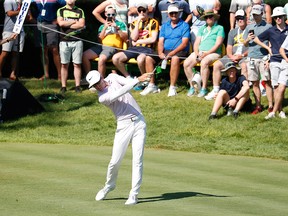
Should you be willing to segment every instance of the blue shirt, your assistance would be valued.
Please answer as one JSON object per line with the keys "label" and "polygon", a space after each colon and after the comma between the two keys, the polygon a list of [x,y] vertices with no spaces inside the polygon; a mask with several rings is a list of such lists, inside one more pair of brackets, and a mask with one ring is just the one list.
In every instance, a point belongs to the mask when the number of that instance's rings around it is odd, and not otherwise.
{"label": "blue shirt", "polygon": [[57,19],[57,15],[56,17],[57,11],[58,9],[63,6],[66,5],[66,1],[64,0],[32,0],[32,2],[36,3],[36,4],[38,11],[32,16],[37,17],[37,21],[40,22],[46,22],[50,23]]}
{"label": "blue shirt", "polygon": [[[164,50],[173,50],[177,47],[182,43],[182,38],[190,38],[190,29],[189,24],[188,24],[181,19],[180,19],[178,23],[174,29],[171,25],[171,21],[163,24],[160,31],[159,38],[164,38]],[[189,52],[189,43],[184,50],[185,51]]]}
{"label": "blue shirt", "polygon": [[282,57],[279,53],[279,50],[286,37],[288,34],[288,25],[286,25],[286,28],[282,31],[281,31],[275,26],[274,26],[271,28],[270,28],[259,35],[258,38],[262,41],[268,40],[271,44],[272,54],[273,54],[270,59],[271,62],[281,62],[283,58]]}
{"label": "blue shirt", "polygon": [[229,78],[227,77],[223,78],[220,86],[220,90],[225,90],[228,94],[230,98],[231,99],[235,97],[240,91],[243,85],[243,83],[246,79],[245,76],[241,75],[242,76],[237,77],[235,82],[233,83],[229,82]]}

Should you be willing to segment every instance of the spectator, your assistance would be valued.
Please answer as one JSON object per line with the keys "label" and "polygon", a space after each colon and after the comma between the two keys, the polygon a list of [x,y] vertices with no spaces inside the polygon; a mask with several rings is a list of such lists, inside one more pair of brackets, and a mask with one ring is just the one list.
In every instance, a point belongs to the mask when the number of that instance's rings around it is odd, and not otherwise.
{"label": "spectator", "polygon": [[251,0],[231,0],[229,11],[230,13],[230,30],[231,30],[235,28],[235,25],[236,21],[235,16],[236,11],[241,9],[245,11],[246,11],[247,8],[252,4]]}
{"label": "spectator", "polygon": [[98,21],[104,24],[106,23],[106,19],[102,17],[101,13],[102,14],[108,6],[112,6],[116,11],[116,15],[115,19],[124,23],[127,24],[127,20],[128,6],[127,0],[105,0],[95,8],[92,12],[92,13]]}
{"label": "spectator", "polygon": [[[252,113],[253,114],[257,114],[262,111],[261,100],[261,93],[259,85],[260,78],[263,80],[266,86],[266,93],[270,110],[273,106],[273,95],[271,83],[271,77],[267,62],[264,61],[263,58],[268,55],[267,50],[258,45],[254,42],[254,38],[259,35],[263,32],[271,27],[271,24],[267,24],[262,18],[263,8],[261,5],[254,5],[251,12],[253,16],[256,23],[248,25],[244,35],[245,41],[245,46],[249,45],[248,52],[248,57],[246,61],[248,73],[248,80],[252,82],[256,106]],[[268,41],[265,41],[265,44],[268,45]]]}
{"label": "spectator", "polygon": [[35,44],[38,48],[44,46],[44,57],[42,56],[41,59],[43,61],[44,71],[44,75],[39,79],[50,78],[49,71],[49,51],[53,52],[52,53],[53,59],[57,72],[59,81],[61,78],[61,65],[58,46],[59,44],[59,37],[57,32],[59,29],[57,25],[57,10],[62,6],[66,5],[66,0],[51,0],[47,1],[39,0],[33,0],[37,7],[37,11],[33,15],[37,20],[37,28],[34,28],[35,40]]}
{"label": "spectator", "polygon": [[122,49],[123,43],[128,39],[127,28],[124,22],[119,21],[115,19],[116,11],[114,7],[110,5],[108,5],[105,10],[106,22],[99,27],[98,34],[104,46],[95,46],[85,51],[82,58],[84,71],[86,75],[91,69],[91,65],[89,61],[99,57],[98,64],[98,70],[104,78],[105,77],[106,69],[106,61],[112,58],[112,57],[117,51],[116,47]]}
{"label": "spectator", "polygon": [[169,18],[168,10],[167,10],[169,5],[173,4],[177,4],[177,5],[179,8],[179,18],[181,18],[182,20],[183,15],[183,11],[185,14],[185,18],[186,16],[185,22],[189,23],[191,21],[192,17],[192,16],[191,12],[189,8],[189,4],[184,0],[161,0],[158,4],[158,9],[161,14],[161,25],[162,25],[168,21],[169,21],[170,16]]}
{"label": "spectator", "polygon": [[[274,88],[274,97],[275,103],[273,107],[268,107],[269,114],[265,118],[267,119],[274,118],[276,112],[279,112],[279,117],[286,118],[285,112],[282,109],[282,102],[285,90],[287,79],[288,74],[285,75],[287,64],[286,67],[283,64],[283,57],[279,53],[280,48],[288,34],[288,25],[285,24],[285,20],[286,14],[283,7],[275,7],[272,16],[276,24],[275,26],[266,30],[256,37],[253,42],[255,42],[267,50],[271,55],[269,67],[270,68],[272,85]],[[269,46],[263,43],[263,41],[269,41]]]}
{"label": "spectator", "polygon": [[201,16],[200,20],[206,20],[206,24],[200,28],[195,42],[193,51],[185,61],[183,65],[186,76],[190,85],[190,88],[187,94],[188,97],[195,95],[196,92],[192,84],[193,74],[192,68],[196,66],[197,63],[200,63],[200,70],[202,81],[202,87],[197,97],[204,97],[208,93],[207,86],[210,72],[209,67],[210,64],[217,60],[221,57],[223,41],[225,37],[225,34],[223,26],[217,24],[217,20],[218,20],[220,16],[212,11],[210,9],[209,11],[205,11],[204,15]]}
{"label": "spectator", "polygon": [[61,38],[59,46],[60,47],[61,67],[61,82],[62,86],[60,90],[61,94],[63,94],[67,91],[66,87],[68,76],[68,70],[71,57],[72,55],[72,60],[74,68],[75,88],[75,92],[81,93],[80,83],[81,79],[81,68],[83,49],[83,42],[73,37],[69,37],[69,35],[80,35],[81,31],[85,26],[85,16],[83,10],[74,5],[76,0],[66,0],[66,5],[57,11],[57,19],[58,23],[61,28],[61,32],[67,35],[61,35]]}
{"label": "spectator", "polygon": [[206,24],[206,22],[201,20],[200,19],[201,13],[200,15],[196,7],[197,6],[199,6],[205,10],[214,10],[212,11],[216,14],[218,14],[221,7],[221,4],[219,0],[205,0],[207,1],[199,0],[189,0],[189,4],[191,13],[192,13],[192,17],[191,34],[191,42],[193,47],[197,34],[200,27]]}
{"label": "spectator", "polygon": [[14,35],[13,30],[16,20],[20,10],[21,6],[20,2],[17,3],[16,1],[12,0],[5,0],[3,4],[4,4],[5,17],[3,30],[2,34],[2,38],[8,38],[5,40],[9,43],[3,43],[2,47],[2,51],[0,57],[0,79],[2,76],[2,70],[5,63],[10,53],[12,54],[10,79],[14,81],[17,77],[16,78],[16,73],[18,61],[18,55],[19,55],[18,51],[23,53],[25,33],[23,29],[22,27],[22,29],[17,40],[13,40],[9,41],[9,38],[13,36]]}
{"label": "spectator", "polygon": [[209,117],[209,120],[217,118],[217,114],[222,105],[227,111],[227,116],[233,115],[235,119],[239,116],[239,111],[244,110],[246,111],[250,109],[251,105],[251,100],[249,96],[249,84],[244,75],[239,76],[237,71],[239,68],[232,62],[230,62],[225,65],[225,69],[221,71],[226,72],[227,77],[223,78],[221,84],[220,90],[217,94],[211,113]]}
{"label": "spectator", "polygon": [[252,5],[247,8],[246,11],[248,19],[248,24],[256,23],[255,22],[253,16],[251,13],[252,7],[255,5],[262,5],[263,9],[263,14],[262,19],[266,21],[267,23],[272,24],[271,10],[271,6],[268,4],[264,3],[264,1],[262,0],[252,0]]}
{"label": "spectator", "polygon": [[130,77],[130,75],[127,71],[125,67],[125,62],[132,58],[136,58],[139,69],[142,75],[146,72],[145,67],[145,59],[147,54],[152,54],[154,50],[153,50],[157,40],[159,28],[159,25],[157,20],[148,17],[148,5],[145,3],[137,3],[137,10],[139,15],[137,20],[133,21],[130,26],[130,38],[132,41],[132,47],[130,47],[125,51],[116,53],[112,59],[113,63],[125,77]]}
{"label": "spectator", "polygon": [[0,43],[1,47],[4,43],[7,43],[13,40],[17,40],[16,39],[18,35],[19,34],[16,33],[12,34],[12,35],[1,40]]}
{"label": "spectator", "polygon": [[[288,81],[288,54],[288,37],[286,37],[286,38],[282,45],[281,46],[279,51],[283,59],[281,63],[282,68],[279,77],[279,82],[278,80],[279,85],[278,86],[276,90],[275,88],[275,95],[274,93],[275,98],[275,102],[273,112],[275,113],[277,110],[278,107],[278,111],[282,109],[279,108],[282,107],[282,103],[283,101],[286,88]],[[283,115],[283,112],[280,112],[279,115],[280,118],[286,118],[286,115]]]}
{"label": "spectator", "polygon": [[[149,56],[146,57],[146,67],[147,72],[153,72],[154,64],[161,59],[164,60],[170,59],[171,63],[170,70],[170,85],[169,90],[168,97],[175,96],[177,95],[176,87],[176,83],[180,72],[180,57],[184,57],[188,55],[189,47],[189,39],[190,35],[189,30],[189,25],[180,18],[180,10],[176,4],[173,4],[168,7],[168,12],[170,20],[162,25],[160,32],[158,44],[158,52],[159,58],[153,58]],[[152,76],[149,84],[147,87],[141,94],[144,95],[157,92],[159,90],[155,85],[155,78],[156,77]]]}
{"label": "spectator", "polygon": [[286,3],[284,7],[284,8],[286,15],[286,24],[288,24],[288,3]]}
{"label": "spectator", "polygon": [[138,9],[137,5],[140,3],[144,3],[148,5],[147,12],[148,10],[148,17],[153,18],[154,18],[154,14],[156,9],[157,0],[129,0],[128,15],[128,24],[130,24],[134,21],[137,20],[138,14],[139,16]]}
{"label": "spectator", "polygon": [[244,42],[243,35],[245,31],[247,24],[247,19],[245,11],[241,9],[236,12],[235,16],[237,24],[238,27],[237,27],[229,32],[226,50],[227,55],[226,55],[219,60],[214,63],[213,66],[213,90],[207,95],[205,97],[206,100],[212,100],[219,91],[220,90],[221,72],[221,71],[227,63],[232,62],[239,65],[241,68],[242,75],[243,75],[247,78],[247,73],[246,64],[244,60],[245,58],[248,54],[248,47],[244,46]]}

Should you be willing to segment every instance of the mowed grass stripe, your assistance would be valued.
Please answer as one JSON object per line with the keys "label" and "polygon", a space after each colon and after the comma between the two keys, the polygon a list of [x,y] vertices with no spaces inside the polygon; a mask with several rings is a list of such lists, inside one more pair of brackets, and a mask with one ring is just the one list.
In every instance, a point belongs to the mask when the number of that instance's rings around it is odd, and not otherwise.
{"label": "mowed grass stripe", "polygon": [[110,193],[105,201],[101,202],[94,201],[95,193],[103,186],[106,176],[106,170],[111,154],[111,147],[80,146],[62,145],[5,144],[1,143],[0,148],[0,186],[1,194],[0,199],[1,205],[0,209],[3,215],[126,215],[273,215],[287,215],[288,190],[286,186],[288,178],[288,163],[284,161],[245,157],[222,156],[162,150],[146,149],[144,165],[144,173],[143,184],[139,198],[140,204],[132,207],[123,206],[130,190],[131,180],[131,149],[129,148],[120,171],[116,190]]}

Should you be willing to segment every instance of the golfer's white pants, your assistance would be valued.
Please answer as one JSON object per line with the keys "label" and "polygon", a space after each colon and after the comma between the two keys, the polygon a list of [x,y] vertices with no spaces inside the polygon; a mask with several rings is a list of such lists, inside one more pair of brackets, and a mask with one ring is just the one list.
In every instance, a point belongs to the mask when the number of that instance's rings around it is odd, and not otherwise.
{"label": "golfer's white pants", "polygon": [[119,121],[117,123],[117,127],[115,136],[114,141],[112,153],[112,157],[108,166],[107,177],[105,187],[110,188],[115,188],[119,169],[122,160],[126,152],[128,146],[131,140],[132,146],[132,187],[129,195],[138,195],[142,181],[143,165],[143,161],[144,147],[146,136],[146,124],[143,116],[139,115],[137,119],[131,120],[131,119]]}

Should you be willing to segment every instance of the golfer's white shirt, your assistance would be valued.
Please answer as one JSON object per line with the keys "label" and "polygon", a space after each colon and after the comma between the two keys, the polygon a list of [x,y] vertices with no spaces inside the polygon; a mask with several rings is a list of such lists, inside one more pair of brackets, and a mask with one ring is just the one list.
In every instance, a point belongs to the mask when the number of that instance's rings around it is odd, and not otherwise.
{"label": "golfer's white shirt", "polygon": [[113,112],[117,120],[118,121],[130,119],[136,116],[142,115],[141,110],[139,106],[129,91],[140,81],[138,79],[134,79],[126,78],[122,76],[113,73],[108,75],[105,79],[106,82],[108,82],[108,86],[102,91],[98,91],[99,102],[109,107]]}

